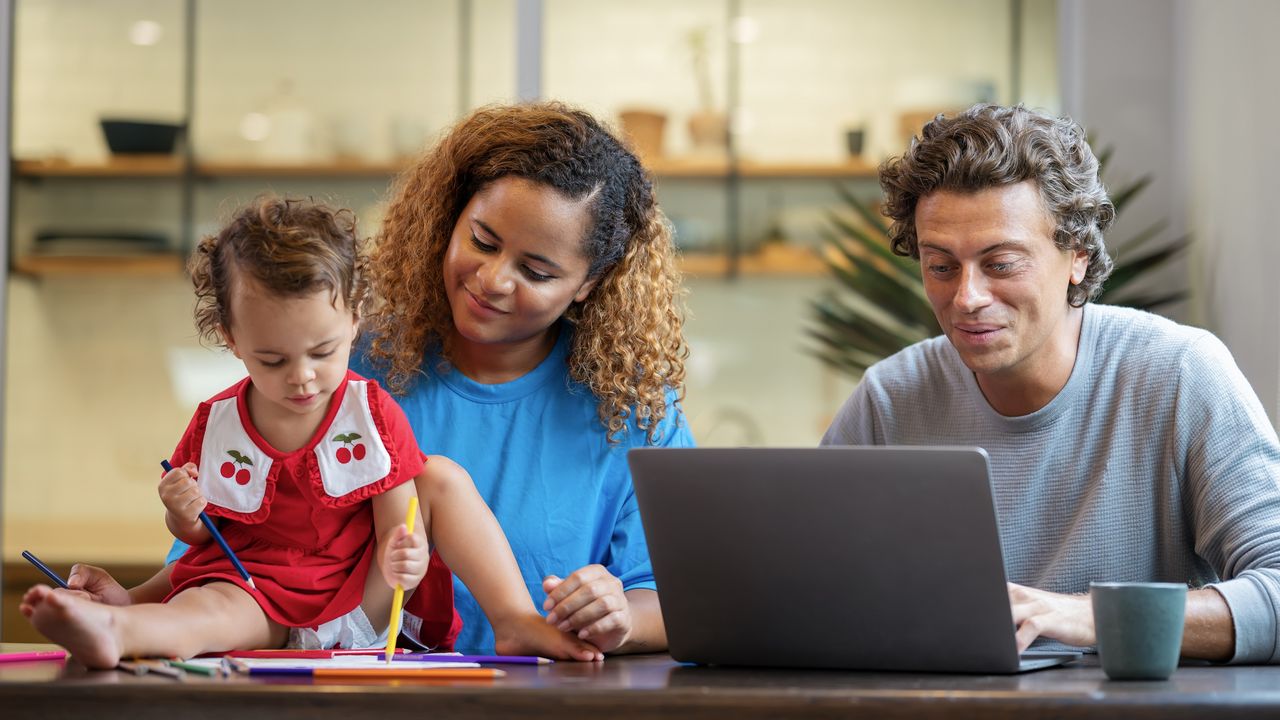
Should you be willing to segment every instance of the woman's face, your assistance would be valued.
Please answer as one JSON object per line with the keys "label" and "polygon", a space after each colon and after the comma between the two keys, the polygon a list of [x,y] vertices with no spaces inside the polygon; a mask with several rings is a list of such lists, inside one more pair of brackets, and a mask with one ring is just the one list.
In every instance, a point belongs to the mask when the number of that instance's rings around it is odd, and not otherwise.
{"label": "woman's face", "polygon": [[516,345],[543,341],[550,328],[573,302],[585,300],[595,284],[595,279],[587,280],[589,262],[582,252],[589,221],[584,202],[568,200],[552,188],[522,178],[506,177],[490,183],[472,197],[456,222],[444,260],[443,275],[456,331],[462,341],[486,345]]}

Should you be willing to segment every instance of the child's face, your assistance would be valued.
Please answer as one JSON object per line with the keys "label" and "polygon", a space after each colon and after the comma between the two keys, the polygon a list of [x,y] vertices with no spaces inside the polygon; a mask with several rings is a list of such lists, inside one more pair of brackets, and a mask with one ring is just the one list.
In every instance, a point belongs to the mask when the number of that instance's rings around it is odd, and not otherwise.
{"label": "child's face", "polygon": [[472,197],[456,223],[444,261],[443,276],[456,330],[462,341],[486,345],[511,344],[540,339],[572,302],[585,300],[597,281],[587,278],[589,263],[582,249],[589,218],[581,202],[568,200],[551,188],[516,176],[494,181]]}
{"label": "child's face", "polygon": [[237,277],[233,282],[229,299],[231,323],[224,331],[227,346],[245,365],[253,385],[273,406],[300,416],[323,415],[334,392],[344,380],[357,327],[357,318],[340,297],[332,303],[330,290],[322,289],[307,295],[292,297],[276,296],[250,278]]}

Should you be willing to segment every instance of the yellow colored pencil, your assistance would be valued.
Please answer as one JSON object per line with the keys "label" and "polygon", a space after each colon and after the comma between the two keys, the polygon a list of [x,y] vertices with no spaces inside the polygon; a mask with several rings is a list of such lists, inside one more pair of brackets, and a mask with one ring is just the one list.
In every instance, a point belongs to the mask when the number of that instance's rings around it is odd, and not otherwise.
{"label": "yellow colored pencil", "polygon": [[[397,584],[394,591],[388,630],[388,638],[386,650],[386,663],[390,665],[396,652],[396,643],[400,625],[399,621],[402,610],[404,590],[401,585]],[[418,502],[417,495],[412,495],[410,499],[405,523],[410,534],[412,534],[417,514]]]}

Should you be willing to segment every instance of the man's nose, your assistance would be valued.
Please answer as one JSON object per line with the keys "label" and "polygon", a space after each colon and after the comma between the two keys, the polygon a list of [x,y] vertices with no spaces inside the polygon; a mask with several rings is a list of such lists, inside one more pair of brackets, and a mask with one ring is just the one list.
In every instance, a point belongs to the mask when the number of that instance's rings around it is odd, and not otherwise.
{"label": "man's nose", "polygon": [[988,280],[982,272],[969,268],[961,268],[960,275],[953,303],[956,308],[966,313],[972,313],[991,303],[991,295]]}

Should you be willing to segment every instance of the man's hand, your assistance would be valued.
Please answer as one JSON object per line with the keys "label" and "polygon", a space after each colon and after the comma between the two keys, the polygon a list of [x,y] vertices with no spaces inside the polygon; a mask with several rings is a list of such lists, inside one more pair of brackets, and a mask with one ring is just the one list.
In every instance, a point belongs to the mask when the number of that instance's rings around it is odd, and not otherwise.
{"label": "man's hand", "polygon": [[552,575],[543,580],[543,589],[548,594],[542,608],[548,611],[547,622],[563,631],[572,633],[582,640],[588,641],[606,653],[615,650],[627,641],[633,631],[633,619],[630,604],[620,580],[599,564],[584,566],[564,579]]}
{"label": "man's hand", "polygon": [[1011,583],[1007,584],[1016,632],[1017,648],[1019,653],[1025,651],[1037,637],[1045,637],[1073,646],[1090,646],[1096,644],[1096,639],[1090,595],[1065,595],[1035,589]]}
{"label": "man's hand", "polygon": [[105,604],[120,606],[130,605],[132,601],[128,591],[122,586],[105,570],[95,566],[77,563],[71,569],[67,582],[69,591],[91,600]]}

